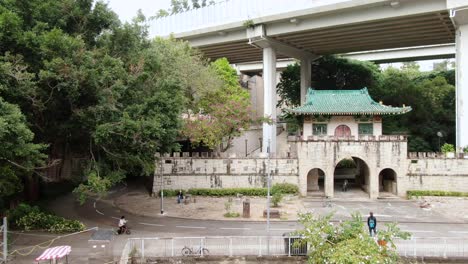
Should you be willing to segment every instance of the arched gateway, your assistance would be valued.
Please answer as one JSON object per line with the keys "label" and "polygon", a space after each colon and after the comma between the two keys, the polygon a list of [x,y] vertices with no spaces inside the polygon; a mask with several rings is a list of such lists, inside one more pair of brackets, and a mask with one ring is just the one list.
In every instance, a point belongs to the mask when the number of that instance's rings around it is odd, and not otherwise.
{"label": "arched gateway", "polygon": [[[407,151],[406,137],[397,135],[387,136],[382,135],[382,116],[402,114],[411,111],[411,107],[406,106],[400,107],[387,106],[372,100],[366,88],[359,90],[308,90],[305,104],[288,111],[297,115],[304,115],[303,136],[296,143],[298,155],[300,191],[302,195],[323,190],[323,195],[330,197],[346,197],[350,193],[355,192],[361,197],[378,198],[380,187],[393,193],[398,193],[396,186],[396,174],[386,168],[405,168],[406,155]],[[320,176],[324,179],[324,187],[320,188]],[[345,167],[344,163],[349,163]]]}

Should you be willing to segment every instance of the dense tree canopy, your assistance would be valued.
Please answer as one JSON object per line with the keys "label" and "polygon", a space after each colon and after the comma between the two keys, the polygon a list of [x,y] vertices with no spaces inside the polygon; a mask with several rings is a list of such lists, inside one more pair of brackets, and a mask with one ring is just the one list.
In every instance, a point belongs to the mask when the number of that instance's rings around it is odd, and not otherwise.
{"label": "dense tree canopy", "polygon": [[[58,168],[65,166],[75,157],[89,160],[84,176],[86,180],[76,191],[82,201],[88,193],[101,193],[125,177],[152,174],[155,152],[168,152],[179,149],[177,142],[183,124],[182,113],[200,107],[202,98],[219,96],[226,105],[237,104],[246,94],[236,95],[239,91],[223,71],[225,66],[209,65],[199,52],[191,48],[188,43],[171,39],[159,39],[149,40],[147,34],[146,19],[140,12],[131,23],[122,24],[114,13],[102,1],[84,0],[6,0],[0,2],[0,111],[4,111],[3,124],[17,124],[0,126],[0,143],[7,147],[6,142],[16,143],[3,153],[11,151],[11,156],[1,156],[0,169],[5,173],[1,180],[2,196],[11,196],[21,189],[21,178],[30,177],[23,171],[33,171],[44,164],[44,158],[58,161]],[[219,111],[216,115],[224,132],[233,136],[244,124],[229,124],[232,113]],[[43,174],[46,181],[50,173],[56,173],[53,178],[61,180],[62,169],[55,169]],[[20,172],[12,167],[13,162],[24,169]],[[17,141],[11,141],[11,137],[17,137]],[[213,116],[215,107],[211,103]]]}
{"label": "dense tree canopy", "polygon": [[[359,89],[367,86],[371,95],[375,100],[382,101],[387,105],[400,106],[404,104],[412,106],[413,110],[409,113],[397,116],[385,116],[383,120],[383,134],[409,134],[409,151],[439,151],[439,138],[435,135],[440,131],[444,136],[441,142],[455,143],[455,102],[454,71],[435,71],[427,73],[420,72],[417,64],[409,62],[403,64],[402,69],[390,68],[382,71],[373,63],[352,60],[330,56],[326,56],[315,61],[312,65],[312,88],[317,89]],[[281,75],[281,79],[277,89],[281,99],[280,103],[289,107],[299,104],[300,96],[300,64],[289,65]],[[285,116],[288,123],[295,126],[296,120],[289,116]]]}

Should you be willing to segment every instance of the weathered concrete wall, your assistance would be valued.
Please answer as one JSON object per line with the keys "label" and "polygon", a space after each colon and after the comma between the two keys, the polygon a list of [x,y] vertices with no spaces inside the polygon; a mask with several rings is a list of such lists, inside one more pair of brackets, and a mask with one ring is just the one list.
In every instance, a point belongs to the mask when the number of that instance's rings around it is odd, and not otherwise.
{"label": "weathered concrete wall", "polygon": [[408,161],[407,177],[405,177],[405,181],[399,183],[398,187],[402,189],[406,192],[406,190],[438,190],[453,191],[468,192],[468,159],[461,159],[428,158],[424,159],[412,159]]}
{"label": "weathered concrete wall", "polygon": [[[266,178],[268,163],[267,159],[254,158],[250,159],[236,158],[220,158],[162,157],[162,170],[164,188],[170,189],[209,188],[234,188],[241,187],[245,188],[262,187],[266,187],[267,182]],[[272,184],[277,183],[290,183],[298,185],[298,163],[296,159],[270,159],[270,167],[272,179]],[[159,192],[161,184],[161,163],[157,161],[153,186],[153,192]]]}
{"label": "weathered concrete wall", "polygon": [[[425,190],[468,191],[468,159],[444,159],[434,154],[412,155],[408,159],[406,141],[393,139],[386,141],[379,137],[379,140],[357,141],[328,140],[320,141],[304,141],[290,142],[297,153],[297,158],[276,158],[270,160],[270,167],[272,178],[272,183],[290,183],[298,185],[302,196],[307,194],[307,188],[317,190],[308,180],[314,175],[309,175],[313,169],[319,169],[324,172],[325,182],[325,195],[333,198],[334,190],[334,179],[345,179],[339,174],[334,178],[336,164],[346,158],[354,158],[360,167],[368,167],[366,179],[361,179],[365,184],[361,187],[368,192],[371,199],[377,198],[382,190],[393,192],[400,196],[405,196],[407,190]],[[241,187],[245,188],[266,187],[267,158],[232,158],[211,156],[207,153],[196,153],[196,155],[188,153],[175,153],[172,157],[166,156],[157,162],[153,186],[153,192],[159,192],[161,184],[161,173],[165,189],[214,188],[228,188]],[[379,174],[385,169],[390,169],[395,173],[396,181],[392,180],[379,179]]]}

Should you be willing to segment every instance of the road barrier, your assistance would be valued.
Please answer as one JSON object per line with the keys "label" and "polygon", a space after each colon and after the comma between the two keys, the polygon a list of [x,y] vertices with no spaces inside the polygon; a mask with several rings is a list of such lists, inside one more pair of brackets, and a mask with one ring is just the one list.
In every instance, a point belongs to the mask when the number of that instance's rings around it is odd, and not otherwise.
{"label": "road barrier", "polygon": [[[295,236],[214,236],[210,237],[183,237],[161,238],[129,238],[121,254],[120,264],[127,264],[132,257],[138,259],[172,257],[193,256],[301,256],[307,255],[307,245],[301,243],[301,237]],[[427,257],[450,258],[468,258],[468,238],[457,238],[432,237],[428,238],[412,238],[409,240],[395,240],[398,252],[401,256],[408,257]]]}

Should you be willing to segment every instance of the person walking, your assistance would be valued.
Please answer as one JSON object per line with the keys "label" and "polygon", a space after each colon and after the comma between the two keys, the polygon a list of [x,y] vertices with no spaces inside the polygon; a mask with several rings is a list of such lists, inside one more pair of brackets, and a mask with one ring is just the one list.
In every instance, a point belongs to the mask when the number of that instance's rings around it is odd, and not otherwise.
{"label": "person walking", "polygon": [[373,212],[370,212],[370,216],[368,217],[367,222],[369,229],[370,236],[372,236],[376,235],[376,229],[377,221],[375,217],[373,216]]}

